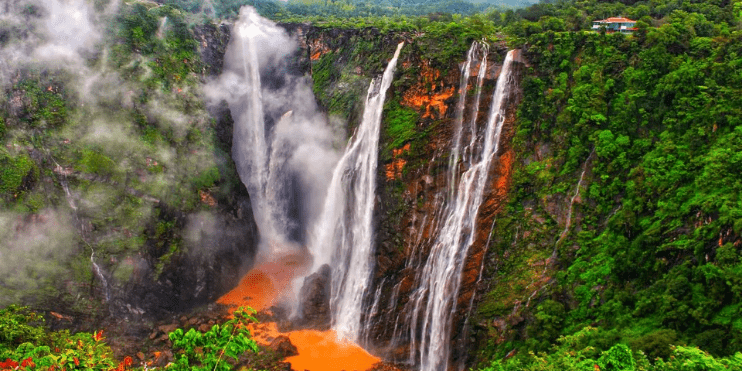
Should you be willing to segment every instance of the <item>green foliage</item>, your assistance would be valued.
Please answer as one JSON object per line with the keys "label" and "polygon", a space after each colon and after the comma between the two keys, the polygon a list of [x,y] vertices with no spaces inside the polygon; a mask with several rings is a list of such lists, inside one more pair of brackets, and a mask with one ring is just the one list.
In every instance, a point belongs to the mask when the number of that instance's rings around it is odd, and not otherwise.
{"label": "green foliage", "polygon": [[188,12],[195,13],[200,11],[202,7],[201,1],[197,0],[164,0],[163,4],[172,6],[183,10]]}
{"label": "green foliage", "polygon": [[631,344],[632,348],[642,351],[650,360],[654,360],[658,358],[667,359],[671,356],[672,350],[672,346],[677,343],[677,334],[675,331],[667,329],[661,329],[640,337],[632,341]]}
{"label": "green foliage", "polygon": [[417,121],[420,115],[414,110],[406,107],[402,107],[396,100],[390,100],[385,106],[384,114],[385,134],[388,139],[388,150],[398,148],[405,143],[411,140],[420,134],[416,127]]}
{"label": "green foliage", "polygon": [[185,333],[182,329],[178,329],[168,334],[174,348],[179,356],[174,363],[167,369],[180,370],[231,370],[234,362],[238,360],[241,355],[248,350],[257,353],[258,349],[257,343],[251,339],[247,325],[258,320],[252,316],[256,312],[250,308],[245,309],[241,308],[233,313],[234,317],[222,325],[215,324],[208,332],[202,332],[191,329]]}
{"label": "green foliage", "polygon": [[659,359],[653,364],[649,362],[643,352],[632,351],[627,345],[619,343],[614,345],[605,351],[597,353],[591,346],[584,346],[584,339],[597,329],[588,327],[569,336],[561,337],[548,353],[521,355],[502,361],[496,361],[480,371],[503,371],[528,370],[532,371],[561,370],[578,370],[591,371],[598,370],[614,371],[655,370],[659,371],[702,370],[708,371],[717,370],[742,370],[742,353],[737,352],[734,356],[727,358],[716,358],[696,348],[680,346],[674,347],[671,357],[666,361]]}
{"label": "green foliage", "polygon": [[[569,335],[588,324],[600,325],[609,341],[590,338],[588,345],[605,352],[607,343],[626,343],[652,360],[674,357],[672,345],[696,346],[716,357],[730,356],[739,350],[742,339],[740,312],[740,247],[742,183],[737,170],[742,162],[742,105],[737,97],[742,93],[742,78],[724,71],[736,71],[741,62],[740,30],[733,31],[723,2],[698,3],[663,1],[647,3],[587,1],[544,3],[522,10],[498,12],[492,21],[516,36],[510,43],[524,46],[524,57],[531,65],[522,83],[523,96],[514,143],[519,156],[513,177],[512,196],[505,228],[493,234],[498,262],[497,282],[520,283],[527,268],[520,257],[556,251],[552,281],[533,300],[539,304],[523,310],[524,322],[517,327],[509,347],[483,344],[484,354],[505,354],[514,347],[521,352],[544,350],[557,335]],[[591,20],[619,15],[645,17],[633,35],[586,32],[554,32],[562,26],[547,17],[563,19],[566,30],[586,30]],[[511,284],[509,288],[495,287],[480,311],[481,316],[506,318],[512,312],[519,285]],[[564,229],[563,213],[584,168],[588,169],[573,211],[580,221],[554,249],[554,237]],[[553,316],[549,307],[552,300],[564,306],[564,316]],[[527,230],[530,238],[508,231]],[[532,292],[521,292],[518,300],[525,300]],[[495,303],[495,298],[506,298],[505,303]]]}
{"label": "green foliage", "polygon": [[340,73],[334,65],[335,57],[334,53],[327,53],[319,58],[312,66],[312,71],[313,91],[318,100],[323,101],[328,100],[329,89],[330,85],[340,77]]}
{"label": "green foliage", "polygon": [[12,156],[3,149],[0,149],[0,196],[9,199],[14,199],[19,197],[23,192],[28,191],[39,176],[39,170],[31,158],[25,154],[20,154],[16,156]]}
{"label": "green foliage", "polygon": [[109,177],[114,174],[117,165],[110,158],[96,150],[88,149],[83,149],[81,153],[80,159],[78,163],[79,170],[85,172],[102,176]]}
{"label": "green foliage", "polygon": [[12,349],[23,343],[29,342],[34,343],[38,342],[45,338],[45,333],[42,327],[37,326],[44,321],[42,317],[26,308],[15,305],[11,305],[0,310],[0,353],[9,349]]}
{"label": "green foliage", "polygon": [[119,364],[113,359],[112,350],[103,342],[102,332],[97,332],[93,334],[82,332],[71,335],[68,331],[50,332],[43,327],[43,318],[35,313],[29,311],[28,308],[12,305],[0,310],[0,359],[5,360],[0,363],[0,368],[4,369],[47,370],[53,369],[68,370],[80,369],[87,370],[111,370],[117,367],[120,371],[131,365],[131,358]]}
{"label": "green foliage", "polygon": [[[174,86],[182,84],[188,80],[194,72],[200,70],[200,61],[197,51],[198,44],[191,33],[182,11],[169,5],[157,7],[151,9],[141,3],[134,4],[123,7],[118,18],[118,35],[125,47],[116,49],[117,54],[116,59],[117,67],[122,68],[132,75],[140,75],[149,87],[159,87],[168,90]],[[131,57],[132,53],[148,56],[144,61]]]}
{"label": "green foliage", "polygon": [[214,166],[203,170],[197,177],[193,179],[193,186],[197,189],[201,189],[208,188],[214,185],[221,178],[218,167]]}
{"label": "green foliage", "polygon": [[120,31],[120,35],[128,46],[134,51],[151,52],[154,47],[155,34],[158,28],[159,23],[157,18],[154,13],[149,11],[148,7],[141,3],[135,3],[128,7],[126,11],[121,14],[119,21],[121,25]]}
{"label": "green foliage", "polygon": [[68,118],[68,97],[65,96],[64,91],[55,81],[44,81],[37,77],[30,77],[22,80],[12,87],[11,94],[15,95],[15,99],[23,103],[22,110],[17,117],[32,128],[39,128],[43,129],[52,128],[57,128],[63,125]]}
{"label": "green foliage", "polygon": [[[81,332],[72,334],[68,331],[51,332],[42,326],[43,318],[24,307],[12,305],[0,310],[0,360],[0,368],[5,369],[46,370],[54,369],[67,370],[128,370],[133,364],[132,358],[127,356],[120,362],[115,361],[110,347],[106,344],[102,331],[93,333]],[[217,324],[204,333],[191,329],[185,333],[182,329],[177,329],[169,334],[176,360],[166,369],[177,370],[232,370],[235,363],[245,351],[258,352],[258,345],[251,337],[246,325],[257,321],[252,315],[256,312],[250,308],[240,308],[234,312],[233,318],[221,325]]]}

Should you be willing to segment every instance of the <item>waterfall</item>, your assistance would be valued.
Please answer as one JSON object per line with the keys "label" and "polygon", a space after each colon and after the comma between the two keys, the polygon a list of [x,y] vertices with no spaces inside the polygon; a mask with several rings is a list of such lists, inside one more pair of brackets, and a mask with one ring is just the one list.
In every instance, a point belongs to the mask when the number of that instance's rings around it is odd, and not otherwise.
{"label": "waterfall", "polygon": [[239,174],[251,197],[257,220],[262,233],[273,236],[277,233],[274,229],[274,222],[269,221],[271,212],[267,210],[269,201],[266,192],[268,176],[268,146],[266,140],[265,126],[262,97],[262,88],[260,78],[260,67],[258,53],[255,46],[256,38],[260,36],[261,31],[256,22],[256,14],[249,13],[241,16],[235,27],[236,31],[235,36],[239,42],[245,91],[243,99],[239,99],[233,104],[245,106],[238,108],[230,105],[232,113],[244,108],[244,113],[235,118],[233,157],[240,170]]}
{"label": "waterfall", "polygon": [[[451,199],[455,190],[458,163],[461,156],[461,145],[464,134],[470,134],[470,145],[464,149],[470,149],[472,143],[476,141],[476,122],[478,115],[479,105],[483,83],[487,68],[487,61],[488,45],[474,40],[467,54],[467,59],[462,68],[459,90],[459,99],[456,106],[456,114],[454,122],[455,132],[454,131],[453,145],[449,159],[449,174],[448,189],[449,193],[448,198]],[[467,128],[469,132],[465,133],[463,124],[466,105],[466,99],[468,91],[468,87],[472,64],[475,59],[480,52],[482,54],[480,58],[480,66],[478,72],[475,99],[472,109],[470,124]],[[470,160],[470,158],[464,158],[464,162]]]}
{"label": "waterfall", "polygon": [[[418,269],[417,280],[418,285],[411,298],[413,314],[410,327],[411,347],[411,356],[416,358],[422,371],[443,370],[447,369],[450,350],[449,342],[453,317],[456,307],[464,261],[475,237],[476,219],[482,201],[491,165],[498,151],[500,136],[505,118],[505,98],[514,83],[512,68],[514,52],[510,51],[507,55],[497,82],[483,136],[478,136],[473,125],[476,117],[472,118],[470,129],[471,138],[464,152],[469,154],[463,159],[468,167],[454,186],[452,197],[448,200],[437,235],[426,257],[424,265]],[[454,142],[454,150],[458,151],[461,134],[456,134]],[[480,79],[484,76],[482,70],[486,68],[484,60],[480,70]],[[456,171],[457,163],[451,163],[451,171]],[[458,120],[457,126],[462,124],[464,120]],[[457,130],[463,130],[460,125]]]}
{"label": "waterfall", "polygon": [[262,17],[251,7],[243,7],[235,24],[225,58],[225,68],[219,79],[210,83],[205,90],[214,105],[225,99],[234,120],[232,153],[240,178],[248,191],[253,212],[261,237],[257,258],[260,262],[278,259],[283,255],[304,252],[308,227],[314,224],[321,202],[315,201],[324,199],[332,172],[339,155],[333,147],[336,138],[323,113],[318,109],[307,77],[293,66],[293,54],[298,50],[298,40],[286,34],[284,29]]}
{"label": "waterfall", "polygon": [[322,215],[316,225],[312,251],[315,255],[315,268],[328,263],[332,266],[331,297],[332,326],[340,337],[355,341],[359,339],[361,332],[361,317],[364,312],[363,300],[369,286],[373,267],[374,251],[372,221],[375,195],[381,116],[387,90],[391,84],[396,65],[403,43],[399,43],[392,59],[388,64],[381,78],[373,79],[368,90],[362,121],[347,146],[334,171],[325,202]]}

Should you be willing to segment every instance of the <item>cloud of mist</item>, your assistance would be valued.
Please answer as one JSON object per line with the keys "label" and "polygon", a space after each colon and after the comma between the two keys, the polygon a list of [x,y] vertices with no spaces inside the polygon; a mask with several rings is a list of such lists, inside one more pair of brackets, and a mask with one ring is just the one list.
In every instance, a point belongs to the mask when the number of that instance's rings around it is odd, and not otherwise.
{"label": "cloud of mist", "polygon": [[[197,87],[182,90],[179,94],[148,88],[134,79],[125,80],[109,62],[110,41],[107,36],[121,4],[120,0],[0,0],[0,107],[4,105],[5,92],[21,79],[49,73],[55,80],[61,80],[71,104],[65,124],[49,133],[44,145],[58,148],[34,148],[38,152],[57,156],[57,149],[68,155],[54,158],[59,164],[55,177],[65,184],[51,197],[67,197],[56,209],[33,213],[0,213],[0,272],[6,273],[0,280],[0,306],[7,302],[20,302],[21,296],[41,288],[48,278],[70,271],[69,265],[82,252],[82,237],[92,245],[103,269],[112,269],[112,261],[101,258],[106,254],[127,254],[137,247],[132,241],[128,251],[97,250],[100,241],[103,245],[113,239],[124,241],[137,235],[154,213],[153,199],[166,201],[179,200],[190,188],[184,181],[216,165],[218,160],[209,146],[198,146],[184,155],[168,140],[183,141],[191,128],[203,128],[209,120],[206,111],[194,107],[184,114],[185,94],[192,102],[200,94]],[[76,154],[83,150],[99,153],[111,159],[114,169],[111,177],[79,172]],[[173,135],[165,139],[143,140],[140,124],[132,116],[134,108],[145,115],[146,124]],[[133,196],[134,192],[145,194],[140,205],[122,202],[120,198]],[[84,232],[81,226],[101,222],[112,228]],[[138,63],[146,70],[147,57],[133,54],[131,64]],[[85,182],[66,181],[59,171],[83,178]],[[145,90],[148,98],[146,105],[137,100]],[[87,256],[83,264],[89,264],[89,250],[86,246],[82,254]],[[16,96],[23,97],[24,91],[13,91]],[[8,142],[15,140],[10,133],[5,137]],[[150,172],[156,164],[160,170]]]}
{"label": "cloud of mist", "polygon": [[51,209],[45,209],[36,214],[27,216],[9,212],[0,213],[0,238],[3,242],[0,246],[0,278],[0,307],[13,303],[18,303],[22,298],[36,294],[50,286],[52,281],[59,279],[59,275],[66,269],[64,262],[72,254],[77,243],[75,232],[68,214]]}
{"label": "cloud of mist", "polygon": [[[298,49],[298,41],[272,22],[261,17],[250,7],[243,7],[238,21],[233,28],[232,37],[225,56],[225,69],[221,76],[205,88],[207,98],[213,106],[226,99],[235,121],[233,155],[241,177],[249,191],[257,222],[264,240],[258,255],[270,260],[272,255],[292,253],[285,248],[294,249],[304,244],[309,230],[320,210],[334,166],[340,156],[336,149],[339,136],[324,114],[317,108],[308,78],[292,71],[289,59]],[[259,77],[256,72],[256,63],[258,67]]]}
{"label": "cloud of mist", "polygon": [[101,11],[96,11],[89,0],[6,0],[0,7],[0,33],[4,35],[5,41],[0,44],[0,85],[7,86],[14,72],[21,67],[36,66],[47,68],[57,68],[84,75],[90,72],[85,61],[95,53],[103,34],[100,26],[104,20],[118,10],[119,0],[113,0]]}

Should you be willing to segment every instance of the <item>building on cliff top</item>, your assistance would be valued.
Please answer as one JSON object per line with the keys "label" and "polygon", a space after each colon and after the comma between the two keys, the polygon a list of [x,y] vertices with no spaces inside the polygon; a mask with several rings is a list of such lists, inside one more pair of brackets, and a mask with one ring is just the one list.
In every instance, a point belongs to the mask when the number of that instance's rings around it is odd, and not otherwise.
{"label": "building on cliff top", "polygon": [[603,20],[599,20],[593,21],[592,30],[598,31],[603,27],[605,27],[607,33],[619,32],[622,33],[631,33],[637,30],[636,25],[636,21],[623,17],[610,17]]}

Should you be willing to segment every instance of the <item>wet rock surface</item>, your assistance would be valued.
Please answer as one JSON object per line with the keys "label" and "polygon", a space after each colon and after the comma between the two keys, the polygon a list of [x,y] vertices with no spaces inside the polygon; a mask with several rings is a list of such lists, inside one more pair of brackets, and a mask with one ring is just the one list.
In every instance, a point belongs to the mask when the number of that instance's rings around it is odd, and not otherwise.
{"label": "wet rock surface", "polygon": [[304,279],[303,285],[300,291],[300,302],[299,317],[293,321],[298,328],[312,328],[322,330],[326,330],[330,328],[331,320],[330,304],[331,274],[331,268],[327,265],[323,265],[318,272],[312,274]]}
{"label": "wet rock surface", "polygon": [[280,335],[271,342],[268,346],[269,348],[282,357],[287,357],[299,354],[298,353],[296,346],[294,346],[288,336]]}

